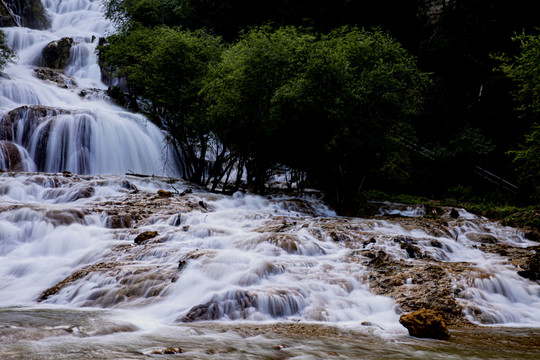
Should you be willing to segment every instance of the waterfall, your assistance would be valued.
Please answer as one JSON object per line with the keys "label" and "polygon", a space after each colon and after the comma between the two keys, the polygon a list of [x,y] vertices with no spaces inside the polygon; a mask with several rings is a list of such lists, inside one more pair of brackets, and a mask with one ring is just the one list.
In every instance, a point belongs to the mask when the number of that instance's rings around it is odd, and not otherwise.
{"label": "waterfall", "polygon": [[[2,170],[15,170],[57,172],[67,171],[80,174],[121,174],[127,172],[173,176],[180,176],[173,153],[167,144],[163,132],[141,115],[128,112],[112,103],[104,93],[107,87],[101,80],[101,73],[95,50],[100,38],[114,31],[113,25],[103,17],[100,1],[86,0],[48,0],[43,2],[51,23],[50,29],[38,30],[21,27],[4,28],[9,46],[17,52],[17,62],[6,67],[0,82],[0,142],[14,144],[19,151],[15,159],[8,159],[8,155],[17,152],[4,150],[0,164]],[[69,54],[61,69],[42,68],[48,64],[44,58],[43,51],[48,44],[65,38],[69,39]]]}
{"label": "waterfall", "polygon": [[[157,346],[176,346],[185,340],[189,358],[326,358],[366,359],[470,357],[459,341],[412,343],[398,316],[422,307],[433,308],[458,324],[494,325],[515,328],[493,338],[537,339],[540,325],[540,286],[537,280],[522,276],[528,261],[535,257],[539,244],[529,240],[519,231],[461,210],[442,208],[436,219],[422,206],[379,203],[380,213],[369,218],[340,217],[319,200],[278,195],[265,197],[238,192],[230,196],[212,193],[180,179],[176,163],[166,145],[163,132],[144,117],[115,106],[105,94],[94,50],[100,38],[115,29],[102,15],[98,0],[43,0],[51,21],[51,29],[4,28],[10,45],[18,54],[17,62],[8,66],[0,80],[0,171],[0,194],[0,358],[68,359],[83,353],[100,358],[130,358],[152,357]],[[42,53],[47,44],[67,38],[72,39],[64,70],[45,68]],[[512,355],[535,357],[527,346]],[[490,349],[478,357],[496,358]],[[505,352],[511,341],[502,342]],[[465,333],[479,331],[471,326]],[[459,329],[451,333],[459,338]]]}

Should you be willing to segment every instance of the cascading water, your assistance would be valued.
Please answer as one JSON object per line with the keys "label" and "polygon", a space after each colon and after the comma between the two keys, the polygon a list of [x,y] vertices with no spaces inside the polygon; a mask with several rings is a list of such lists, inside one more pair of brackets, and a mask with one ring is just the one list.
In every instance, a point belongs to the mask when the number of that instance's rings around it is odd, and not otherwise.
{"label": "cascading water", "polygon": [[[81,174],[120,174],[130,171],[138,173],[179,176],[176,161],[168,155],[173,153],[167,149],[162,132],[142,116],[127,112],[111,103],[106,96],[91,96],[106,89],[101,80],[101,73],[95,52],[99,38],[113,30],[112,26],[102,15],[99,1],[82,1],[51,0],[43,2],[52,23],[50,30],[34,30],[22,27],[4,28],[10,47],[17,52],[18,62],[7,67],[1,80],[0,101],[0,140],[16,144],[21,151],[18,158],[23,158],[28,154],[34,161],[34,165],[24,162],[21,166],[28,171],[35,169],[48,172],[69,171]],[[44,64],[43,50],[48,44],[66,37],[72,40],[64,70],[38,68]],[[4,156],[0,169],[11,169],[16,165],[14,159],[10,162]]]}
{"label": "cascading water", "polygon": [[[184,182],[168,178],[121,175],[126,172],[177,175],[173,160],[164,161],[164,135],[140,115],[129,113],[109,103],[99,90],[104,88],[93,51],[99,38],[112,28],[103,17],[97,0],[48,0],[43,2],[52,19],[52,30],[40,31],[23,28],[4,28],[11,46],[18,51],[19,62],[8,67],[0,81],[0,168],[12,170],[0,176],[0,358],[143,358],[164,347],[181,346],[189,358],[367,358],[538,358],[540,351],[529,348],[540,340],[540,285],[517,274],[521,263],[537,245],[512,228],[502,226],[460,210],[458,215],[446,211],[437,221],[425,216],[423,207],[405,207],[398,204],[380,204],[381,214],[370,219],[339,217],[315,199],[266,198],[238,193],[232,196],[212,194]],[[459,323],[521,327],[486,334],[492,341],[480,346],[455,329],[452,343],[412,341],[398,321],[400,314],[419,307],[433,307]],[[74,38],[65,71],[46,81],[39,77],[42,48],[66,36]],[[516,342],[508,356],[498,350],[499,342],[513,336]]]}

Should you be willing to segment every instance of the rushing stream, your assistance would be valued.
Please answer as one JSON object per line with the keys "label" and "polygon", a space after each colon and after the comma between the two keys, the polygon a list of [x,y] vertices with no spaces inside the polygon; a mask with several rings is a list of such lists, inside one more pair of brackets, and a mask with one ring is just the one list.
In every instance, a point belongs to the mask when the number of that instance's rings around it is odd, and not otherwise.
{"label": "rushing stream", "polygon": [[[7,67],[0,81],[0,169],[12,170],[0,174],[0,359],[134,359],[164,356],[152,353],[168,347],[182,347],[181,358],[274,359],[392,359],[396,358],[435,359],[540,359],[540,285],[518,274],[520,261],[537,243],[525,239],[522,233],[460,210],[455,214],[444,208],[435,220],[426,216],[426,208],[379,203],[380,214],[368,219],[339,217],[315,198],[305,199],[284,196],[264,197],[240,193],[229,196],[214,194],[177,179],[180,174],[164,142],[164,134],[142,116],[128,112],[108,101],[94,51],[99,39],[113,29],[101,13],[99,0],[43,0],[53,26],[48,30],[34,30],[22,27],[4,28],[10,46],[18,52],[18,62]],[[452,329],[450,341],[412,339],[398,321],[401,314],[426,305],[447,313],[456,324],[468,324]],[[66,35],[74,39],[65,71],[56,73],[62,82],[39,78],[42,48]],[[123,175],[128,172],[155,176]]]}

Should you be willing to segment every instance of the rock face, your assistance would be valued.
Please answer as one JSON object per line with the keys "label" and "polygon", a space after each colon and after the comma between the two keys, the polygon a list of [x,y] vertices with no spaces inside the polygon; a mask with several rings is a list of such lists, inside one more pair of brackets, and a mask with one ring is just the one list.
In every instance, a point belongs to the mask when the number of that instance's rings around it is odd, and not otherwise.
{"label": "rock face", "polygon": [[9,1],[4,1],[0,2],[0,27],[23,26],[34,29],[46,29],[50,27],[50,21],[46,14],[46,12],[40,0],[13,0]]}
{"label": "rock face", "polygon": [[67,64],[71,47],[73,44],[73,39],[68,37],[64,37],[64,38],[50,42],[43,50],[42,53],[43,65],[50,68],[57,69],[63,69]]}
{"label": "rock face", "polygon": [[410,335],[413,336],[423,338],[446,339],[450,337],[445,323],[441,315],[435,311],[428,309],[420,309],[420,310],[401,316],[399,322],[408,329]]}

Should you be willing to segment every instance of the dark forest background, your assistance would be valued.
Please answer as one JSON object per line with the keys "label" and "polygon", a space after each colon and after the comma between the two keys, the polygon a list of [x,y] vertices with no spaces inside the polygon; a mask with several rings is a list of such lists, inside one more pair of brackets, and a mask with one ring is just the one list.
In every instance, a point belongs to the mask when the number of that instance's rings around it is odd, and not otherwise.
{"label": "dark forest background", "polygon": [[[100,48],[101,65],[123,80],[108,91],[122,105],[147,113],[151,119],[171,132],[170,140],[184,160],[184,172],[189,180],[217,189],[224,181],[232,191],[242,186],[232,169],[238,166],[247,170],[247,187],[263,193],[266,180],[287,167],[302,186],[323,189],[336,203],[345,201],[368,189],[410,193],[433,197],[476,198],[494,202],[537,203],[540,198],[540,129],[538,121],[540,50],[537,27],[540,23],[534,0],[389,0],[367,1],[341,0],[105,0],[106,14],[119,25],[119,32],[108,37]],[[215,154],[213,163],[204,158],[211,150]]]}

